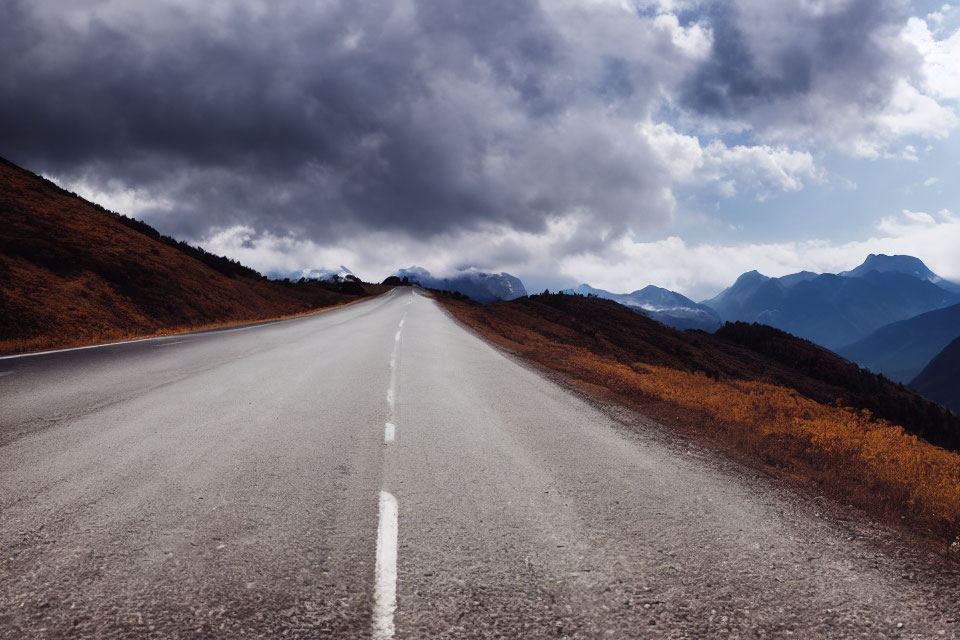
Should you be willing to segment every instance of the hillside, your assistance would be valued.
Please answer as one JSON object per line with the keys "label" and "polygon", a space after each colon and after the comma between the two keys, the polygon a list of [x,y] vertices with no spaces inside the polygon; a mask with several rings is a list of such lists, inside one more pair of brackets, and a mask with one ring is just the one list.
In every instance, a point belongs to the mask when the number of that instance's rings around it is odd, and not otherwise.
{"label": "hillside", "polygon": [[102,342],[166,331],[273,318],[349,302],[364,292],[361,287],[349,295],[317,283],[301,285],[268,281],[256,272],[237,263],[163,236],[147,225],[107,211],[10,162],[0,160],[0,354]]}
{"label": "hillside", "polygon": [[960,418],[915,393],[867,371],[811,343],[766,326],[741,324],[727,325],[715,335],[695,331],[679,332],[607,300],[567,295],[541,295],[483,306],[441,295],[439,299],[454,316],[493,343],[550,372],[605,403],[623,404],[657,420],[661,425],[726,452],[740,461],[834,500],[845,509],[852,504],[892,524],[903,525],[950,543],[960,529]]}
{"label": "hillside", "polygon": [[742,323],[727,324],[715,333],[675,330],[609,300],[560,294],[532,296],[482,307],[441,299],[459,310],[460,315],[475,318],[512,343],[519,343],[527,330],[532,330],[557,343],[588,348],[591,353],[612,358],[626,364],[644,363],[689,372],[703,372],[708,378],[766,382],[792,389],[821,404],[834,405],[838,399],[858,410],[866,409],[878,418],[893,422],[939,446],[960,451],[960,418],[913,392],[872,373],[815,344],[767,326]]}
{"label": "hillside", "polygon": [[882,373],[893,380],[906,383],[913,379],[935,356],[960,334],[960,304],[929,312],[898,322],[885,325],[862,340],[838,349],[839,354],[877,373]]}
{"label": "hillside", "polygon": [[956,338],[937,355],[930,362],[910,384],[911,387],[928,398],[940,403],[960,415],[960,338]]}

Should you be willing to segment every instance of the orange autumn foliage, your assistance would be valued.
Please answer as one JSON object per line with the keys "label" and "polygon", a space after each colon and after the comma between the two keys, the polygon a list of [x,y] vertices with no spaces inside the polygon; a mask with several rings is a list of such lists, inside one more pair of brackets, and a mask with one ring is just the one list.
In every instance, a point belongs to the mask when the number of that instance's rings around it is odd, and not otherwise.
{"label": "orange autumn foliage", "polygon": [[[439,299],[459,319],[493,343],[562,376],[589,393],[664,417],[662,421],[726,450],[742,460],[827,495],[844,505],[855,505],[870,514],[940,540],[953,541],[960,533],[960,455],[929,443],[888,422],[876,419],[869,411],[817,402],[787,387],[761,381],[709,375],[649,363],[625,360],[622,355],[596,354],[578,334],[538,316],[503,312],[504,307],[483,307]],[[683,425],[673,422],[674,413],[684,413]]]}
{"label": "orange autumn foliage", "polygon": [[[294,283],[269,281],[239,264],[163,237],[147,225],[122,217],[63,190],[47,180],[0,158],[0,355],[86,345],[288,317],[345,304],[361,298],[360,292],[346,293],[318,283]],[[368,285],[362,294],[380,294],[388,288]]]}
{"label": "orange autumn foliage", "polygon": [[759,382],[717,381],[704,375],[644,365],[632,367],[598,358],[589,354],[577,354],[570,357],[576,366],[592,372],[610,388],[642,393],[680,406],[705,412],[717,420],[737,425],[761,439],[784,435],[806,444],[808,455],[821,457],[822,461],[845,466],[868,485],[884,491],[911,513],[913,519],[950,535],[960,534],[960,455],[926,443],[897,426],[874,420],[869,412],[822,405],[806,398],[789,389]]}

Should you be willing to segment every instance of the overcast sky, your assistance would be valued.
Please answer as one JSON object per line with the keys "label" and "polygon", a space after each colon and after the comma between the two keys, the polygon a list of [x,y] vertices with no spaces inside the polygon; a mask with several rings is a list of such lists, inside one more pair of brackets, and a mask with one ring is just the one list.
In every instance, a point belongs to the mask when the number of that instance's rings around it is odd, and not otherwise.
{"label": "overcast sky", "polygon": [[347,266],[366,279],[381,279],[399,267],[421,265],[440,275],[463,268],[513,272],[533,290],[583,283],[624,292],[656,283],[699,299],[714,294],[747,269],[778,276],[801,269],[835,271],[853,267],[872,252],[916,254],[942,275],[960,280],[960,6],[893,0],[749,0],[714,2],[602,0],[440,0],[180,1],[6,0],[0,5],[0,154],[103,205],[266,272]]}

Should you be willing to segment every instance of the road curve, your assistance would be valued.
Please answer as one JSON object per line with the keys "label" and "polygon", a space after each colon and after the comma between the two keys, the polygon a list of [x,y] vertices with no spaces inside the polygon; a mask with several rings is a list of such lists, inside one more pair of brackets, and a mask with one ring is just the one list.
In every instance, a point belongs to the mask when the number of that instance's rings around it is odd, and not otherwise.
{"label": "road curve", "polygon": [[0,361],[0,637],[607,638],[764,637],[940,638],[960,634],[960,588],[908,554],[893,555],[866,527],[825,517],[813,502],[802,500],[708,454],[677,443],[633,414],[618,420],[506,357],[455,323],[427,296],[406,287],[361,304],[273,324]]}

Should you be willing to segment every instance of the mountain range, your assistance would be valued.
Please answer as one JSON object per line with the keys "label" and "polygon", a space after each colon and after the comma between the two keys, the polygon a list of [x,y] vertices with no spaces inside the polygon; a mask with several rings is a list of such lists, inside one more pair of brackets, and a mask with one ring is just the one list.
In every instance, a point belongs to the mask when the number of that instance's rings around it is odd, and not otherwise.
{"label": "mountain range", "polygon": [[715,309],[723,320],[767,324],[833,349],[838,349],[862,339],[883,326],[960,302],[960,288],[933,273],[918,259],[908,256],[888,256],[871,254],[864,263],[855,269],[839,274],[818,274],[803,272],[773,279],[754,271],[741,275],[733,285],[713,298],[700,303]]}
{"label": "mountain range", "polygon": [[719,328],[722,323],[718,314],[708,306],[697,303],[679,293],[651,285],[628,294],[618,294],[584,284],[575,288],[564,290],[560,293],[593,296],[614,301],[622,305],[639,311],[651,318],[676,329],[697,329],[712,332]]}
{"label": "mountain range", "polygon": [[954,354],[945,347],[960,336],[960,286],[934,273],[922,261],[914,256],[870,254],[859,267],[835,274],[820,274],[804,271],[773,279],[754,270],[743,274],[732,285],[713,298],[696,303],[678,293],[652,286],[622,295],[584,284],[561,292],[609,299],[677,329],[699,329],[714,333],[726,322],[766,324],[833,350],[861,366],[897,382],[907,383],[916,378],[916,388],[948,404],[960,398],[960,387],[948,373]]}
{"label": "mountain range", "polygon": [[302,278],[306,280],[314,280],[326,282],[338,282],[348,280],[353,280],[360,281],[360,277],[351,270],[345,266],[341,265],[338,269],[318,268],[306,269],[291,271],[275,271],[265,274],[271,279],[281,280],[288,279],[292,281],[298,281]]}
{"label": "mountain range", "polygon": [[432,276],[426,268],[414,266],[397,270],[396,276],[401,279],[405,277],[410,281],[427,288],[459,292],[478,302],[486,303],[498,300],[510,300],[528,295],[523,284],[517,277],[505,273],[494,274],[475,270],[464,270],[447,277],[440,278]]}

